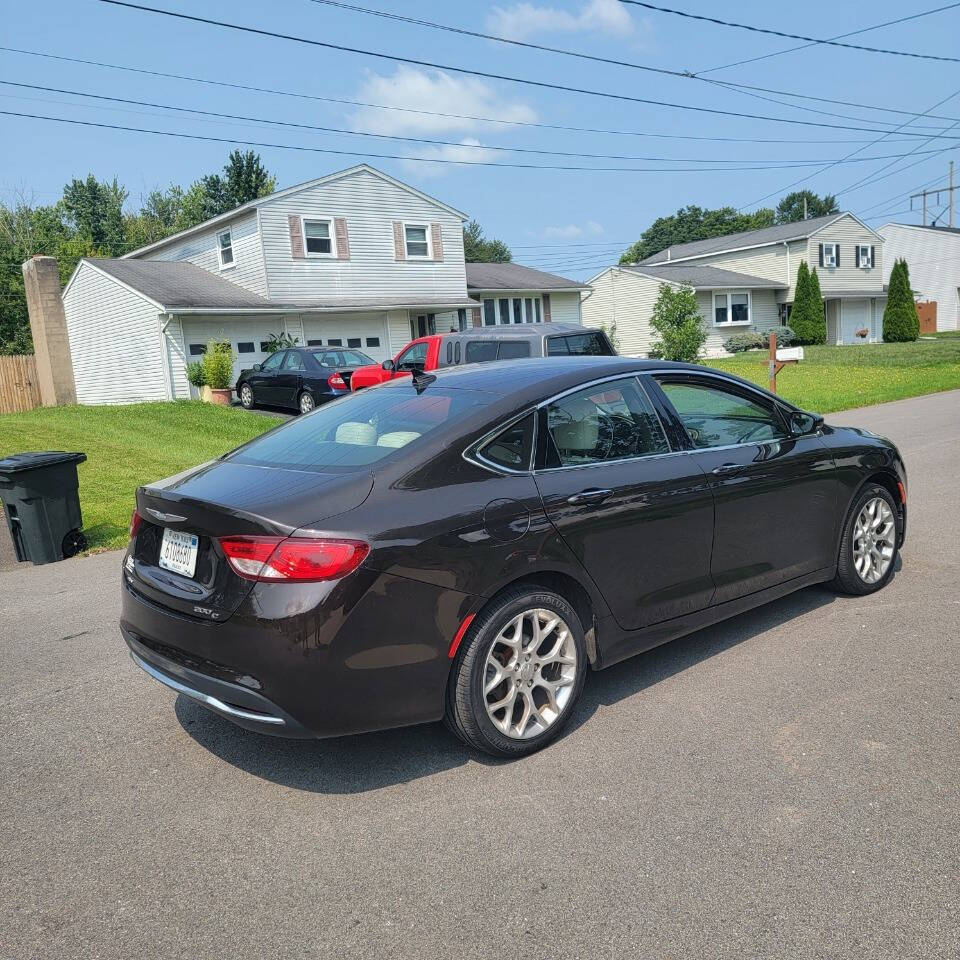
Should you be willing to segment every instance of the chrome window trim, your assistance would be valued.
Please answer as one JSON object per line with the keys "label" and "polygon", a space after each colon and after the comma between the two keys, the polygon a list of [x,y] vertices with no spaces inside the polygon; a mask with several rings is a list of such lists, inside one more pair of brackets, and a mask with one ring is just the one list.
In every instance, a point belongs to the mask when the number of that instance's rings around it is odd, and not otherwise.
{"label": "chrome window trim", "polygon": [[[533,473],[533,466],[536,454],[538,434],[538,425],[537,406],[531,406],[489,431],[463,451],[462,458],[472,464],[501,475],[527,475]],[[499,435],[532,413],[534,415],[533,434],[527,469],[515,469],[503,466],[483,457],[479,451]]]}

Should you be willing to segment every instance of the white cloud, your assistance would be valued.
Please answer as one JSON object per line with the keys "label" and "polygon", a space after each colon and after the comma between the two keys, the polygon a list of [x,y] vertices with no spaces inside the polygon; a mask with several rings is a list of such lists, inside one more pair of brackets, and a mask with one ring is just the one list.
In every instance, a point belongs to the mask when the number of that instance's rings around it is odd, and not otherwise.
{"label": "white cloud", "polygon": [[623,36],[632,34],[636,26],[626,7],[617,0],[589,0],[576,12],[550,6],[537,6],[531,3],[524,2],[508,7],[494,7],[487,20],[488,29],[496,34],[517,40],[524,40],[540,34],[564,32],[569,33],[598,32]]}
{"label": "white cloud", "polygon": [[[401,65],[392,75],[369,74],[353,99],[403,109],[389,110],[366,107],[359,108],[349,116],[353,127],[370,132],[395,135],[426,135],[456,132],[464,134],[503,128],[500,124],[491,124],[465,118],[472,117],[485,117],[511,122],[535,122],[537,117],[533,109],[522,102],[503,97],[492,87],[478,78],[453,76],[442,71],[427,71]],[[455,114],[459,116],[439,116],[435,114]]]}
{"label": "white cloud", "polygon": [[[494,162],[498,152],[484,148],[478,139],[472,138],[463,138],[458,145],[447,145],[436,147],[426,147],[416,150],[416,156],[444,161]],[[406,169],[423,177],[443,176],[448,170],[445,163],[432,163],[413,160],[405,160],[401,163]]]}
{"label": "white cloud", "polygon": [[587,221],[584,225],[568,224],[560,226],[549,226],[544,229],[543,234],[545,238],[566,240],[577,239],[586,236],[597,236],[605,233],[602,225],[594,221]]}

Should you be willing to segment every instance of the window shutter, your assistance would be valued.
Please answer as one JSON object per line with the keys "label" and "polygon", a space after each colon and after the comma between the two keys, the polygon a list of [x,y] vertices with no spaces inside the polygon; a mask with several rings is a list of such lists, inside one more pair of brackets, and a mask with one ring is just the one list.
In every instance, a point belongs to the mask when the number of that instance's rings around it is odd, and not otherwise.
{"label": "window shutter", "polygon": [[550,294],[544,292],[542,296],[543,310],[543,322],[551,322],[551,313]]}
{"label": "window shutter", "polygon": [[819,266],[823,268],[824,262],[824,246],[821,242],[819,245]]}
{"label": "window shutter", "polygon": [[480,327],[482,324],[481,311],[480,307],[473,307],[471,310],[471,321],[473,327]]}
{"label": "window shutter", "polygon": [[875,265],[875,246],[871,244],[870,251],[870,263],[869,265],[872,269]]}
{"label": "window shutter", "polygon": [[440,223],[430,223],[433,258],[435,262],[443,262],[443,249],[441,227]]}
{"label": "window shutter", "polygon": [[860,246],[858,243],[855,247],[855,266],[859,268],[861,265]]}
{"label": "window shutter", "polygon": [[337,258],[343,260],[350,260],[350,255],[349,239],[347,228],[347,221],[343,218],[334,218],[334,227]]}
{"label": "window shutter", "polygon": [[291,252],[292,259],[304,259],[305,255],[302,230],[301,220],[300,216],[299,215],[288,215],[288,222]]}
{"label": "window shutter", "polygon": [[840,244],[834,244],[834,257],[835,265],[838,269],[840,266]]}
{"label": "window shutter", "polygon": [[395,221],[393,224],[393,229],[395,252],[395,260],[402,261],[406,259],[405,250],[403,223]]}

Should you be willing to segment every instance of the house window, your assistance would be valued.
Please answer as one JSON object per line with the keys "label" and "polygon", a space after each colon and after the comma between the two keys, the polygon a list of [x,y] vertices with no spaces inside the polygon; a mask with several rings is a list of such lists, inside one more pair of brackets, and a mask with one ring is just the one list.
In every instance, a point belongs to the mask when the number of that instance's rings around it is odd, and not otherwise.
{"label": "house window", "polygon": [[458,323],[458,327],[461,332],[466,330],[468,325],[467,322],[467,316],[465,307],[457,310]]}
{"label": "house window", "polygon": [[714,326],[746,325],[751,322],[750,295],[748,291],[740,292],[717,292],[713,293]]}
{"label": "house window", "polygon": [[428,226],[424,224],[404,224],[406,258],[411,259],[431,259],[431,245]]}
{"label": "house window", "polygon": [[834,243],[826,243],[822,245],[823,256],[822,254],[822,266],[827,267],[836,267],[838,264],[838,244]]}
{"label": "house window", "polygon": [[328,341],[328,346],[335,346],[339,347],[343,345],[342,338],[329,338]]}
{"label": "house window", "polygon": [[189,354],[192,356],[197,356],[205,354],[207,350],[206,344],[189,344]]}
{"label": "house window", "polygon": [[255,346],[254,342],[237,342],[237,349],[238,353],[250,353],[255,352]]}
{"label": "house window", "polygon": [[261,341],[259,344],[259,348],[261,353],[266,353],[270,352],[270,347],[271,345],[269,341]]}
{"label": "house window", "polygon": [[522,309],[522,298],[515,298],[512,300],[513,308],[513,322],[518,324],[523,322]]}
{"label": "house window", "polygon": [[327,219],[320,219],[310,220],[303,218],[303,226],[304,248],[307,257],[333,257],[331,220]]}
{"label": "house window", "polygon": [[221,270],[230,268],[234,266],[234,259],[232,247],[232,231],[228,229],[218,233],[217,235],[219,262]]}
{"label": "house window", "polygon": [[380,337],[367,337],[365,341],[366,347],[371,348],[378,348],[380,345]]}
{"label": "house window", "polygon": [[347,343],[348,348],[360,348],[362,345],[362,341],[360,337],[356,338],[348,338]]}
{"label": "house window", "polygon": [[496,324],[496,320],[495,301],[492,299],[486,299],[483,301],[484,321],[484,325],[492,326]]}
{"label": "house window", "polygon": [[857,246],[857,266],[862,269],[870,269],[874,266],[873,261],[873,246],[866,244],[861,244]]}
{"label": "house window", "polygon": [[526,311],[525,320],[528,324],[533,322],[533,302],[532,298],[525,298],[525,309]]}
{"label": "house window", "polygon": [[321,346],[323,342],[322,339],[308,339],[307,344],[309,346]]}
{"label": "house window", "polygon": [[502,298],[498,300],[499,314],[499,319],[501,324],[510,324],[510,301],[506,298]]}
{"label": "house window", "polygon": [[541,302],[539,298],[534,299],[535,315],[535,322],[540,323],[542,319],[541,316]]}

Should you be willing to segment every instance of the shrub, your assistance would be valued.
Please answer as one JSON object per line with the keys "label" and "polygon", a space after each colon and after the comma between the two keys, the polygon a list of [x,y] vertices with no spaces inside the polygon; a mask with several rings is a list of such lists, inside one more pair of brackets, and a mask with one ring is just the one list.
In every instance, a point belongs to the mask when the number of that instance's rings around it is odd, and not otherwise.
{"label": "shrub", "polygon": [[277,352],[278,350],[296,347],[299,343],[299,339],[290,335],[289,333],[285,332],[282,334],[270,333],[264,344],[264,352],[271,353]]}
{"label": "shrub", "polygon": [[769,348],[770,333],[776,333],[777,347],[789,347],[796,343],[797,339],[795,332],[790,326],[779,326],[763,332],[762,337],[762,346]]}
{"label": "shrub", "polygon": [[230,342],[211,340],[208,344],[202,363],[205,383],[213,389],[227,389],[232,386],[233,372],[233,353]]}
{"label": "shrub", "polygon": [[206,383],[203,361],[196,361],[188,364],[186,370],[188,382],[194,386],[201,389]]}
{"label": "shrub", "polygon": [[790,317],[792,330],[795,334],[795,342],[803,344],[826,343],[826,322],[823,302],[816,270],[810,271],[805,261],[801,261],[798,271],[794,302]]}
{"label": "shrub", "polygon": [[895,263],[890,276],[887,304],[883,316],[883,329],[882,334],[884,342],[907,342],[917,340],[919,335],[919,320],[910,285],[908,267],[905,260],[899,259]]}
{"label": "shrub", "polygon": [[651,325],[660,335],[660,339],[652,343],[649,356],[672,361],[694,362],[698,359],[707,337],[693,289],[685,286],[676,289],[662,283],[653,310]]}
{"label": "shrub", "polygon": [[755,332],[744,332],[732,336],[727,339],[724,344],[726,350],[731,353],[738,353],[753,349],[758,349],[766,344],[766,340],[762,334]]}

